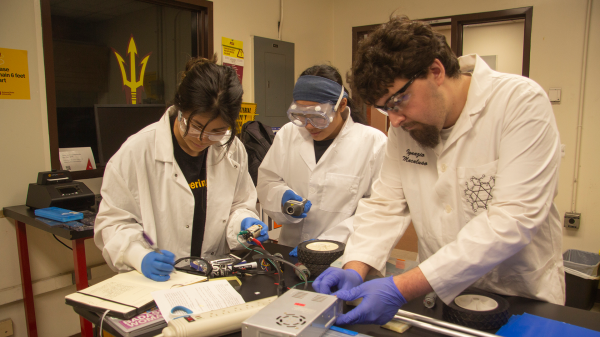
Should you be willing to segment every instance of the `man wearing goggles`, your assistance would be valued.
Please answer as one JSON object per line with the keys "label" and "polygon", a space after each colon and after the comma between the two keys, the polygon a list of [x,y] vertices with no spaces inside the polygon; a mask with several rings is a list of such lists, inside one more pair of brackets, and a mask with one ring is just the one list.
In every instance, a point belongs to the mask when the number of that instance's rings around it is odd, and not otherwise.
{"label": "man wearing goggles", "polygon": [[[335,68],[327,65],[310,67],[297,79],[293,94],[294,99],[287,112],[291,123],[284,125],[277,135],[259,170],[257,182],[257,191],[261,205],[270,217],[283,226],[279,239],[282,244],[293,246],[310,239],[330,239],[345,242],[352,230],[352,217],[359,199],[370,195],[371,185],[379,171],[384,152],[385,135],[374,128],[358,123],[360,116],[352,115],[351,102],[343,86],[341,77]],[[303,215],[296,217],[283,213],[281,206],[290,200],[301,201],[307,199]]]}
{"label": "man wearing goggles", "polygon": [[[361,199],[354,218],[355,231],[348,240],[343,261],[343,269],[329,268],[314,281],[313,287],[317,292],[332,293],[346,301],[362,298],[361,304],[351,311],[338,317],[335,324],[386,324],[406,302],[433,291],[447,304],[470,285],[499,294],[524,297],[561,305],[566,301],[562,252],[562,226],[555,203],[561,154],[560,139],[552,107],[544,90],[533,80],[517,75],[493,71],[482,58],[475,54],[456,57],[441,34],[434,31],[428,24],[403,17],[393,17],[370,34],[359,44],[350,79],[355,93],[368,105],[373,105],[391,119],[386,152],[379,178],[373,186],[372,199]],[[389,254],[412,221],[418,237],[420,266],[400,275],[363,282],[368,272],[373,271],[384,274]]]}

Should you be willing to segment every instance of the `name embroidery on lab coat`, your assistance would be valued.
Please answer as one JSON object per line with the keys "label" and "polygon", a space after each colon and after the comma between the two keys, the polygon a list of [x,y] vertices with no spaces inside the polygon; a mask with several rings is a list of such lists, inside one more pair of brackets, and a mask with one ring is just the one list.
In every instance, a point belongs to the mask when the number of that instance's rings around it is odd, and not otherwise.
{"label": "name embroidery on lab coat", "polygon": [[485,174],[478,178],[474,176],[470,177],[470,182],[465,182],[466,188],[464,191],[465,193],[466,200],[471,206],[472,209],[476,214],[479,209],[487,209],[487,205],[492,199],[492,190],[495,185],[495,176],[491,176],[485,181]]}
{"label": "name embroidery on lab coat", "polygon": [[[426,155],[423,153],[415,152],[411,152],[409,148],[406,151],[406,155],[402,157],[405,162],[421,165],[428,165],[428,163],[426,162],[420,161],[419,157],[423,157]],[[414,159],[412,158],[410,157],[414,157]]]}

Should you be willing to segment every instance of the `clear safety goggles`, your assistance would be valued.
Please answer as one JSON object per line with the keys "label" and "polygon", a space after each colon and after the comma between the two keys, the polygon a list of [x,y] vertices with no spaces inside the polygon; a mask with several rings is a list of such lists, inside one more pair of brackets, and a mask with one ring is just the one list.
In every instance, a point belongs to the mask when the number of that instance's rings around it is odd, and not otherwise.
{"label": "clear safety goggles", "polygon": [[303,105],[293,101],[287,112],[287,116],[294,125],[301,127],[305,127],[309,123],[314,127],[320,129],[324,129],[328,127],[331,122],[332,122],[339,105],[344,94],[344,89],[343,86],[340,95],[335,106],[330,103],[322,103],[315,105]]}
{"label": "clear safety goggles", "polygon": [[[199,139],[201,134],[203,135],[203,138],[207,138],[211,141],[215,142],[220,141],[225,137],[231,135],[231,129],[224,131],[216,132],[212,132],[204,131],[191,124],[187,132],[187,136]],[[188,118],[184,118],[180,110],[178,114],[179,127],[182,135],[185,134],[188,122]]]}
{"label": "clear safety goggles", "polygon": [[409,79],[407,83],[395,93],[388,98],[386,102],[382,106],[374,105],[374,106],[378,111],[388,117],[390,112],[395,113],[401,113],[407,104],[411,96],[409,93],[405,93],[418,76],[419,76],[424,72],[419,72]]}

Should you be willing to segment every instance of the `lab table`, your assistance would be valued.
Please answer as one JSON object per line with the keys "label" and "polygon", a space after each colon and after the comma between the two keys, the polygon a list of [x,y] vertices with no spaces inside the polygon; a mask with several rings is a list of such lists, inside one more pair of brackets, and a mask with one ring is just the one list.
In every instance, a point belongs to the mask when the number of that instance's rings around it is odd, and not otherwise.
{"label": "lab table", "polygon": [[[73,241],[73,255],[75,279],[77,291],[88,287],[85,247],[84,242],[87,239],[93,238],[94,233],[93,229],[82,231],[69,230],[65,228],[60,228],[49,225],[41,221],[37,220],[33,210],[23,204],[19,206],[5,207],[3,210],[5,217],[14,219],[17,239],[17,243],[21,276],[23,297],[28,335],[30,337],[38,337],[38,332],[35,313],[27,238],[26,224],[55,235],[62,238]],[[80,318],[81,333],[83,337],[93,337],[93,332],[91,323],[83,318]]]}
{"label": "lab table", "polygon": [[[515,296],[504,296],[510,304],[510,315],[518,315],[527,313],[579,326],[600,332],[600,313],[582,310]],[[274,283],[278,281],[277,275],[256,275],[240,277],[242,284],[239,292],[246,302],[276,295],[276,287]],[[441,334],[416,327],[412,327],[401,335],[396,332],[384,329],[377,325],[349,325],[344,328],[371,336],[384,336],[397,337],[402,336],[413,337],[446,336]],[[436,305],[430,310],[423,305],[423,296],[407,303],[401,309],[418,314],[442,320],[442,303],[440,299],[436,299]],[[287,256],[293,248],[268,242],[264,247],[272,254],[279,252],[291,262],[295,263],[298,259]],[[301,282],[294,273],[293,269],[288,266],[284,266],[284,276],[286,287],[291,287]],[[80,315],[97,325],[99,324],[99,314],[77,307],[73,309]],[[116,336],[123,336],[107,324],[103,324],[103,329]],[[157,329],[157,331],[140,336],[153,336],[160,333],[163,329]],[[242,332],[235,332],[226,336],[231,337],[240,337]],[[309,283],[308,290],[314,291]],[[303,285],[299,285],[297,289],[303,289]],[[235,255],[246,254],[241,251]],[[344,309],[349,311],[353,307],[348,307]],[[495,330],[486,332],[495,334]]]}

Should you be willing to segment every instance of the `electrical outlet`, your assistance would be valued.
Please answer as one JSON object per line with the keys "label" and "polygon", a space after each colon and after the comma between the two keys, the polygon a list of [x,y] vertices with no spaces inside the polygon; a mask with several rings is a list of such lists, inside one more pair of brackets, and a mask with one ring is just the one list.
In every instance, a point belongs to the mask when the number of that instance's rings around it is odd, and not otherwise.
{"label": "electrical outlet", "polygon": [[13,328],[12,319],[6,319],[8,320],[0,321],[0,337],[6,337],[13,336]]}
{"label": "electrical outlet", "polygon": [[578,229],[580,225],[580,223],[581,213],[571,213],[567,212],[566,214],[565,212],[564,223],[564,227],[571,229]]}

